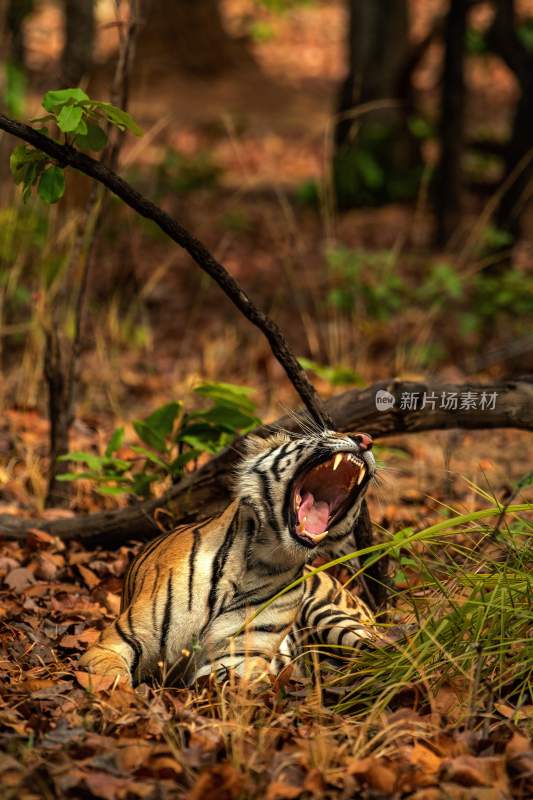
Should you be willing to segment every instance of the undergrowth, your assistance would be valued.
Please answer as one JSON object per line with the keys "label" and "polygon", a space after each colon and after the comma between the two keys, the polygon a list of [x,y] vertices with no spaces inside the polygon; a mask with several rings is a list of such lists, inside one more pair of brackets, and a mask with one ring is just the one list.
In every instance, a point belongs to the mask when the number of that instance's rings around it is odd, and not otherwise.
{"label": "undergrowth", "polygon": [[[417,532],[405,529],[373,548],[376,553],[396,553],[407,576],[407,588],[390,592],[392,608],[382,626],[384,635],[400,621],[406,634],[387,647],[359,651],[356,658],[343,651],[343,666],[332,669],[324,676],[324,690],[339,698],[334,704],[337,711],[360,717],[379,714],[402,705],[430,710],[441,689],[453,693],[456,701],[452,714],[472,726],[498,711],[517,723],[523,719],[521,708],[531,706],[533,699],[533,534],[532,503],[521,503],[505,508],[498,504],[470,514],[454,515],[442,522]],[[327,566],[350,560],[346,557]],[[528,713],[528,724],[533,727],[533,720]]]}

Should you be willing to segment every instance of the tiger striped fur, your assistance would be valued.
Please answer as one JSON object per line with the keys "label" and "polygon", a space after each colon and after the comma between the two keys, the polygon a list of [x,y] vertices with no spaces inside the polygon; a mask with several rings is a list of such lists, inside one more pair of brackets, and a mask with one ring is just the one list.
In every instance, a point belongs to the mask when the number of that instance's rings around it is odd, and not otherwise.
{"label": "tiger striped fur", "polygon": [[231,668],[241,675],[254,675],[278,670],[296,656],[303,641],[354,648],[363,640],[377,640],[372,613],[360,599],[347,592],[330,574],[318,573],[277,597],[279,592],[301,577],[318,554],[331,559],[347,549],[365,492],[376,471],[367,434],[345,435],[327,431],[301,436],[276,434],[266,439],[250,437],[236,478],[236,498],[220,516],[192,526],[183,526],[150,542],[131,563],[124,580],[120,616],[80,660],[90,672],[122,676],[135,683],[150,676],[166,681],[190,684],[201,676],[213,672],[223,675]]}

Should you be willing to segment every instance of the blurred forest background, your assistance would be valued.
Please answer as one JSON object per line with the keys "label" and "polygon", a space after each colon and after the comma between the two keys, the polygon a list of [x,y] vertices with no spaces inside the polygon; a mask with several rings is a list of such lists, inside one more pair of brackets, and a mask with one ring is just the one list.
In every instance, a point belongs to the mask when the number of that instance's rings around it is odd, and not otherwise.
{"label": "blurred forest background", "polygon": [[[531,310],[531,231],[533,6],[526,0],[491,2],[373,2],[302,2],[287,0],[155,0],[145,5],[129,87],[131,112],[146,131],[144,138],[124,142],[120,171],[196,233],[288,331],[296,353],[321,365],[346,366],[367,382],[397,374],[502,375],[527,371],[533,352],[526,325]],[[230,378],[261,388],[261,398],[280,392],[282,379],[265,346],[182,254],[114,201],[99,232],[83,344],[82,397],[94,412],[120,409],[126,396],[136,404],[159,383],[169,397],[192,374]],[[72,175],[64,202],[49,213],[38,201],[22,204],[7,175],[8,142],[2,141],[1,307],[3,398],[33,406],[43,397],[43,317],[56,294],[77,277],[63,274],[90,182]],[[79,84],[97,99],[108,99],[119,42],[118,27],[129,12],[127,2],[15,0],[3,3],[4,107],[17,117],[37,115],[39,99],[47,89]]]}
{"label": "blurred forest background", "polygon": [[[521,0],[0,0],[0,111],[25,122],[42,114],[41,99],[47,90],[79,86],[93,98],[126,106],[145,134],[124,138],[115,170],[194,233],[280,326],[323,396],[393,378],[459,383],[514,380],[533,371],[533,1]],[[504,545],[488,529],[461,527],[455,549],[391,550],[394,591],[403,597],[423,584],[446,619],[456,608],[443,584],[457,590],[455,557],[475,573],[480,542],[489,542],[483,561],[493,583],[471,586],[473,606],[484,616],[477,629],[471,616],[450,624],[448,640],[439,639],[443,628],[428,632],[423,680],[441,676],[426,719],[407,676],[399,711],[383,717],[387,697],[367,692],[378,709],[372,723],[338,723],[293,711],[302,695],[288,693],[267,722],[299,753],[299,765],[264,779],[256,760],[278,758],[275,737],[259,747],[250,735],[256,710],[226,711],[236,740],[223,734],[226,762],[204,716],[212,706],[204,700],[173,700],[172,714],[197,731],[190,740],[169,732],[161,698],[134,702],[125,695],[94,704],[65,675],[95,632],[86,627],[116,613],[116,597],[132,545],[93,554],[38,531],[22,544],[11,542],[0,557],[0,575],[5,582],[0,617],[9,621],[9,647],[31,679],[9,674],[9,704],[27,703],[5,717],[12,761],[0,762],[17,798],[32,774],[47,796],[109,797],[152,796],[127,782],[140,764],[158,798],[178,779],[199,797],[247,797],[254,780],[270,799],[351,795],[357,786],[370,797],[406,796],[435,787],[417,800],[437,800],[444,760],[475,756],[479,765],[451,769],[446,798],[530,797],[533,751],[512,725],[532,726],[530,605],[516,615],[511,589],[530,604],[532,551],[522,546],[528,523],[521,519]],[[51,517],[125,506],[132,486],[102,474],[139,461],[139,420],[175,399],[192,409],[220,401],[219,381],[254,388],[234,397],[235,431],[278,417],[297,404],[293,390],[267,344],[184,252],[114,197],[97,197],[90,180],[68,169],[65,197],[49,207],[35,195],[24,201],[9,172],[9,155],[16,141],[0,135],[0,505],[2,513]],[[391,438],[382,449],[383,484],[370,492],[371,514],[383,537],[406,526],[430,525],[451,513],[470,513],[497,499],[510,504],[527,485],[528,455],[523,432],[444,431]],[[496,667],[479,656],[483,630],[498,654],[504,629],[529,651],[496,680]],[[86,480],[56,481],[67,462],[50,462],[49,451],[92,453]],[[369,752],[391,759],[408,728],[410,749],[399,761],[416,763],[426,782],[406,778],[394,761],[380,773]],[[133,20],[136,49],[119,93],[112,91],[119,50]],[[108,735],[142,738],[144,752],[123,749],[112,770],[101,761],[102,750],[114,748]],[[516,584],[494,584],[491,560],[511,564]],[[403,676],[385,660],[379,680],[403,686]],[[439,748],[413,753],[417,736],[428,740],[440,730]],[[453,648],[475,629],[477,638],[462,658]],[[460,741],[448,732],[462,720],[469,718]],[[225,435],[202,449],[209,454],[230,440]],[[80,726],[93,731],[79,751]],[[158,473],[158,490],[177,476]],[[25,749],[27,737],[40,742],[34,755]],[[64,427],[48,425],[60,407]],[[321,747],[301,745],[319,732]],[[491,618],[496,589],[501,616]],[[472,718],[478,699],[486,717]],[[439,557],[438,578],[426,571]],[[55,597],[38,593],[47,581]],[[496,794],[478,793],[497,782]],[[55,627],[41,628],[51,614]]]}

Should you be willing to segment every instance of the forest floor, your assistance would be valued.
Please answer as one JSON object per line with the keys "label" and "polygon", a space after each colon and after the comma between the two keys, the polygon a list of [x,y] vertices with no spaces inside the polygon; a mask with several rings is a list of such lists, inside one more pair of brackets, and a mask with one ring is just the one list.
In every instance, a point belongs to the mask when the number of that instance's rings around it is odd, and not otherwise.
{"label": "forest floor", "polygon": [[[460,517],[452,536],[399,546],[388,556],[392,587],[390,613],[395,622],[416,623],[425,635],[375,660],[356,662],[348,701],[331,691],[327,679],[275,681],[270,689],[251,696],[238,685],[202,691],[114,687],[103,678],[92,682],[76,667],[79,656],[117,612],[122,576],[138,542],[112,550],[88,550],[75,543],[65,544],[36,529],[23,541],[0,544],[0,780],[2,800],[44,798],[268,798],[412,798],[419,800],[502,800],[533,797],[533,611],[531,523],[526,510],[509,513],[494,536],[495,518],[464,522],[464,516],[508,502],[524,505],[532,490],[516,486],[531,468],[526,433],[498,430],[470,432],[446,430],[379,441],[382,481],[369,492],[370,509],[379,540]],[[132,109],[148,134],[125,148],[121,171],[201,238],[261,305],[282,325],[296,353],[317,363],[316,385],[322,395],[392,377],[487,381],[530,371],[531,345],[522,309],[525,279],[531,272],[532,241],[522,240],[514,253],[515,283],[505,288],[509,311],[489,307],[475,282],[484,266],[485,198],[468,197],[462,231],[448,253],[431,248],[432,218],[427,196],[414,204],[336,214],[327,202],[328,122],[342,68],[343,10],[338,1],[267,19],[275,35],[253,45],[261,69],[253,76],[232,76],[209,85],[169,74],[134,91]],[[101,234],[82,357],[72,449],[102,453],[114,428],[126,425],[125,453],[135,440],[131,423],[172,399],[195,403],[192,389],[202,379],[254,386],[259,417],[271,421],[295,405],[295,396],[264,342],[184,255],[113,201]],[[3,295],[0,406],[0,513],[52,517],[117,507],[127,500],[98,495],[88,481],[73,482],[70,509],[45,509],[48,427],[43,376],[43,308],[55,297],[54,278],[72,241],[72,222],[82,205],[88,184],[71,177],[64,217],[54,208],[47,219],[36,204],[24,208],[10,188],[2,188],[0,223],[14,235],[0,239],[0,269],[17,255],[17,282]],[[503,66],[489,59],[468,69],[472,96],[469,124],[474,132],[490,107],[492,132],[505,131],[514,88]],[[32,35],[33,68],[45,76],[57,55],[58,6],[45,3]],[[419,94],[430,109],[437,85],[438,52],[431,51],[417,78]],[[416,36],[422,36],[439,3],[418,3]],[[230,0],[224,6],[233,25],[247,2]],[[340,386],[339,367],[351,370]]]}

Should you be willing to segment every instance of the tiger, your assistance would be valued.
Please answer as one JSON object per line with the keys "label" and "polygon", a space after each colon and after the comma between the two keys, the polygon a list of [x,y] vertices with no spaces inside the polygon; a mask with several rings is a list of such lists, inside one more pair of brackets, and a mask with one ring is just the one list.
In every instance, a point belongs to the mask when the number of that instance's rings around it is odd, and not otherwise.
{"label": "tiger", "polygon": [[183,525],[149,542],[132,561],[124,577],[119,618],[102,631],[100,638],[82,657],[79,665],[91,673],[117,676],[134,685],[149,678],[189,686],[206,675],[220,679],[233,673],[241,677],[271,676],[298,657],[300,643],[311,641],[321,645],[353,649],[379,640],[374,616],[363,600],[345,589],[330,573],[313,571],[311,564],[317,557],[331,559],[353,548],[352,537],[364,497],[377,471],[369,434],[361,433],[346,434],[325,430],[295,435],[278,431],[265,438],[248,435],[236,473],[234,498],[220,515],[192,525]]}

